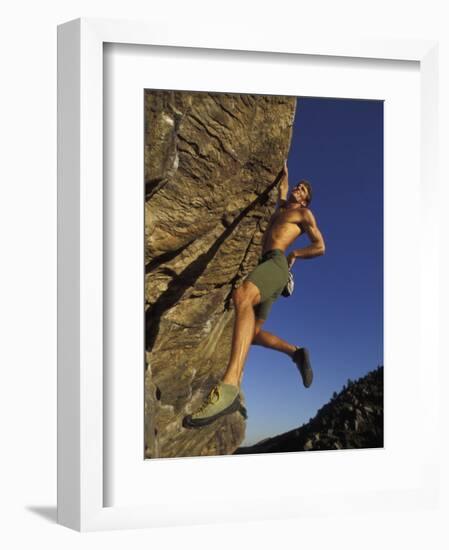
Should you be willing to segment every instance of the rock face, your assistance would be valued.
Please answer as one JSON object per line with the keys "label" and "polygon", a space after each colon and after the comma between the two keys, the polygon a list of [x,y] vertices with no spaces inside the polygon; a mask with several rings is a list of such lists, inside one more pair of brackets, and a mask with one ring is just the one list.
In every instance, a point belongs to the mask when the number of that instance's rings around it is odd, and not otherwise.
{"label": "rock face", "polygon": [[347,385],[338,395],[334,394],[333,398],[317,412],[317,415],[306,424],[299,428],[261,442],[255,445],[238,449],[235,454],[247,454],[281,452],[319,450],[372,448],[383,447],[383,367],[379,367],[356,382],[348,381]]}
{"label": "rock face", "polygon": [[280,172],[289,150],[296,98],[289,97],[155,91],[146,91],[145,96],[145,282],[146,364],[145,387],[145,454],[147,458],[231,454],[244,439],[245,419],[239,411],[205,427],[196,430],[182,428],[182,418],[197,408],[214,384],[221,379],[229,358],[233,319],[232,291],[257,263],[263,233],[275,208]]}

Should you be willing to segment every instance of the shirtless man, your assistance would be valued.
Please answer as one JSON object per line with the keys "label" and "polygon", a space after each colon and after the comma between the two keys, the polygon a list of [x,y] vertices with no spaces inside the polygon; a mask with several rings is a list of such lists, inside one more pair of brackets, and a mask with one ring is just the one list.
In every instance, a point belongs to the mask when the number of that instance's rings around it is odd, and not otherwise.
{"label": "shirtless man", "polygon": [[[198,427],[207,425],[224,415],[232,413],[240,408],[239,390],[246,358],[251,344],[261,345],[284,353],[290,356],[299,369],[305,387],[309,387],[312,382],[313,376],[307,349],[297,347],[262,329],[272,304],[281,294],[288,281],[289,270],[297,259],[310,259],[324,254],[325,246],[323,237],[316,223],[314,216],[308,207],[312,197],[312,190],[310,184],[303,180],[296,184],[287,200],[289,186],[287,165],[285,162],[279,190],[278,208],[271,219],[263,240],[262,256],[257,267],[249,274],[242,285],[233,292],[233,300],[235,307],[235,317],[230,359],[222,381],[212,389],[202,406],[192,414],[185,417],[183,423],[185,427]],[[285,258],[285,251],[302,233],[306,233],[310,241],[310,245],[293,251]]]}

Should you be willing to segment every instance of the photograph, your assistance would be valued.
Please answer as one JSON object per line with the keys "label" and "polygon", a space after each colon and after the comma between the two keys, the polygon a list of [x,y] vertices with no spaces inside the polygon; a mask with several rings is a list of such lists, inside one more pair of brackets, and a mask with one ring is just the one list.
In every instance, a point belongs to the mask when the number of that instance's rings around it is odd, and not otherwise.
{"label": "photograph", "polygon": [[145,377],[144,452],[145,459],[382,448],[384,444],[384,104],[382,100],[145,89],[144,94],[144,289],[145,347],[142,351]]}

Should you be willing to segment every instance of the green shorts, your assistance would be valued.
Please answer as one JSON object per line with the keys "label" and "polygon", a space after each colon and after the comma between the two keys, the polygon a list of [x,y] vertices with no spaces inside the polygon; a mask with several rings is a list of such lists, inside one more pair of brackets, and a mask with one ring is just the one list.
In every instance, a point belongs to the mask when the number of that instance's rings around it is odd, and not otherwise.
{"label": "green shorts", "polygon": [[266,320],[273,303],[281,294],[288,281],[289,270],[288,269],[288,263],[283,251],[279,249],[274,249],[265,253],[259,261],[259,265],[247,276],[246,280],[250,281],[258,287],[261,297],[261,302],[255,306],[256,319]]}

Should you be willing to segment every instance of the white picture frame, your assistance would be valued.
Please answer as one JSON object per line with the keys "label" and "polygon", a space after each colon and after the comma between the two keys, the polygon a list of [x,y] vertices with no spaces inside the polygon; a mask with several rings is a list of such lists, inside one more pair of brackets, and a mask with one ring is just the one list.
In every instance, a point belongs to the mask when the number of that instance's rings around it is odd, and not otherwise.
{"label": "white picture frame", "polygon": [[[418,461],[426,473],[408,487],[392,491],[366,492],[363,496],[351,493],[326,495],[326,506],[319,492],[304,502],[295,487],[288,496],[270,494],[257,507],[251,498],[216,503],[203,514],[188,513],[180,506],[166,502],[157,508],[150,505],[105,506],[104,435],[103,334],[103,250],[104,242],[103,207],[103,72],[104,44],[156,45],[166,49],[168,55],[176,48],[197,48],[239,52],[258,52],[262,55],[306,55],[419,62],[421,94],[420,132],[421,152],[420,190],[426,198],[426,230],[425,234],[426,250],[418,257],[422,280],[421,295],[420,339],[430,351],[429,384],[422,398],[429,418],[436,419],[438,412],[435,398],[438,385],[438,280],[438,237],[436,152],[437,148],[437,88],[438,60],[436,42],[417,40],[365,40],[352,37],[339,41],[307,37],[282,39],[238,32],[232,35],[216,32],[193,38],[181,24],[165,29],[151,23],[82,19],[61,25],[58,30],[58,523],[80,530],[111,529],[282,517],[298,517],[304,514],[325,514],[338,503],[340,511],[366,507],[373,512],[393,497],[392,506],[400,502],[416,509],[435,505],[438,489],[437,467],[440,461],[434,448]],[[213,458],[199,467],[214,476],[220,465]],[[194,468],[194,459],[190,459],[187,467]],[[208,497],[200,496],[204,508]],[[295,457],[291,455],[288,459],[290,466]],[[266,457],[256,457],[261,463]]]}

